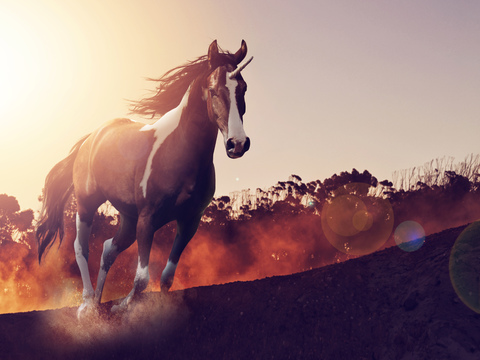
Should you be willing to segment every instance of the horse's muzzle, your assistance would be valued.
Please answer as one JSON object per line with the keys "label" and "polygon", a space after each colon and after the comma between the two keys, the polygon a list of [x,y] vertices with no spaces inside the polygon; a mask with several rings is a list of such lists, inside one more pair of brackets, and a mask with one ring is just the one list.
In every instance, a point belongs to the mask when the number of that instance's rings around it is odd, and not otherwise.
{"label": "horse's muzzle", "polygon": [[250,147],[250,140],[247,136],[245,140],[239,140],[231,138],[227,140],[226,145],[226,149],[228,157],[233,159],[242,157],[246,151],[248,151]]}

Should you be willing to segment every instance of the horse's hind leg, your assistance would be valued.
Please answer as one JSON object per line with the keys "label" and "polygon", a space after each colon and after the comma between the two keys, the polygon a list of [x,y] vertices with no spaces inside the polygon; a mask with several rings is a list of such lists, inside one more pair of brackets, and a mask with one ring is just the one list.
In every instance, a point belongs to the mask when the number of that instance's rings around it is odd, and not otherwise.
{"label": "horse's hind leg", "polygon": [[136,225],[137,219],[126,216],[121,214],[120,227],[114,237],[105,241],[103,247],[103,251],[97,280],[97,284],[95,292],[95,303],[98,304],[100,303],[104,285],[106,280],[107,274],[111,266],[112,266],[118,255],[132,245],[136,238],[135,234],[136,230]]}
{"label": "horse's hind leg", "polygon": [[200,216],[186,220],[177,220],[177,230],[176,235],[168,261],[161,275],[161,288],[162,292],[167,292],[173,284],[174,276],[177,265],[181,255],[186,246],[195,234],[200,223],[201,215]]}
{"label": "horse's hind leg", "polygon": [[83,284],[83,303],[79,308],[77,314],[79,318],[84,310],[88,307],[92,305],[92,301],[94,296],[94,292],[90,277],[88,266],[89,247],[88,243],[92,227],[93,215],[82,215],[77,212],[76,221],[76,225],[77,231],[74,245],[76,260],[80,271]]}

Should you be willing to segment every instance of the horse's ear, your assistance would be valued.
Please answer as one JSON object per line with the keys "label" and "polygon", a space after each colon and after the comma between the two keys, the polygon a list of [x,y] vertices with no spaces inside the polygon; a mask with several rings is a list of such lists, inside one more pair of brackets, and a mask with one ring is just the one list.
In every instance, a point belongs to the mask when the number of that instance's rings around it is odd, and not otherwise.
{"label": "horse's ear", "polygon": [[247,53],[247,46],[245,41],[243,39],[239,50],[234,54],[235,60],[237,65],[241,63],[245,57]]}
{"label": "horse's ear", "polygon": [[208,52],[208,62],[211,69],[215,68],[215,67],[219,53],[217,42],[217,40],[215,40],[210,44]]}

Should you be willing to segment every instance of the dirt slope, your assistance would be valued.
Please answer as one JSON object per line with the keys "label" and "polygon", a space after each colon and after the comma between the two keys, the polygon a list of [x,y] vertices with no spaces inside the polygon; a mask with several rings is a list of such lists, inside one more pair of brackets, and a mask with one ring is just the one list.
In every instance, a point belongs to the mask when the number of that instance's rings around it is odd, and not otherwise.
{"label": "dirt slope", "polygon": [[480,316],[465,306],[457,297],[450,282],[448,263],[451,248],[464,226],[430,236],[420,250],[410,254],[394,248],[343,263],[288,276],[270,278],[257,281],[196,288],[175,292],[165,296],[158,293],[145,294],[127,313],[116,317],[107,315],[112,303],[104,304],[100,315],[82,323],[76,322],[74,309],[0,315],[0,359],[34,358],[43,359],[153,359],[427,359],[480,359]]}

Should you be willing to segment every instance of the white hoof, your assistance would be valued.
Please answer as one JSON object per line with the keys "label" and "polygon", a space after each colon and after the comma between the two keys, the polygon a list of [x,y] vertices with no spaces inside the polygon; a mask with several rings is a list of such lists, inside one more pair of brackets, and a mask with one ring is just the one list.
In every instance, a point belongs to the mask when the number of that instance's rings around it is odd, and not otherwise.
{"label": "white hoof", "polygon": [[77,318],[79,321],[83,320],[87,318],[98,317],[99,313],[98,312],[98,308],[94,303],[92,300],[85,300],[80,306],[77,311]]}

